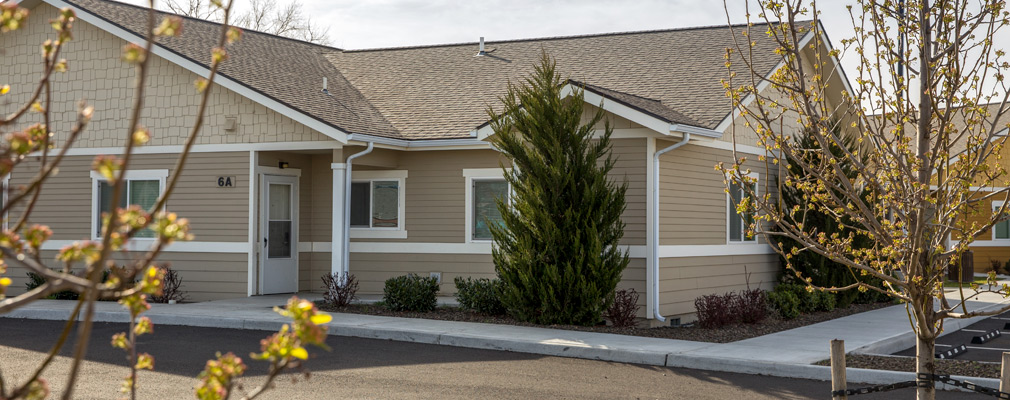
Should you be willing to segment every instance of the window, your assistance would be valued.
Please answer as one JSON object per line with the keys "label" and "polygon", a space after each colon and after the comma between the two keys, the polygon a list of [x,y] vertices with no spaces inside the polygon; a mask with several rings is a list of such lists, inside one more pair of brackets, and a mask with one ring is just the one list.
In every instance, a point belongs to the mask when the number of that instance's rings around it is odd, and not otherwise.
{"label": "window", "polygon": [[[167,170],[134,170],[127,173],[123,192],[114,206],[121,208],[136,205],[146,210],[154,206],[164,187],[167,176]],[[102,214],[110,212],[112,204],[113,186],[96,172],[92,172],[93,188],[93,200],[92,231],[95,238],[101,237],[103,225]],[[135,238],[154,238],[154,232],[149,229],[145,229],[136,233]]]}
{"label": "window", "polygon": [[747,229],[754,221],[754,217],[752,213],[747,213],[741,214],[737,213],[737,207],[747,195],[747,192],[756,193],[756,182],[749,183],[745,183],[749,190],[745,190],[737,182],[731,182],[729,190],[728,209],[728,234],[730,242],[753,242],[756,238],[752,235],[747,235]]}
{"label": "window", "polygon": [[374,238],[403,239],[407,238],[404,219],[405,211],[405,181],[408,172],[404,170],[375,170],[373,171],[354,171],[351,184],[350,203],[350,238]]}
{"label": "window", "polygon": [[[995,224],[992,229],[993,235],[993,239],[1010,239],[1010,220],[1004,219]],[[1002,201],[992,201],[992,209],[994,213],[1000,208],[1002,207],[1003,203]],[[1008,217],[1005,214],[1003,217],[1004,218]]]}
{"label": "window", "polygon": [[352,182],[350,223],[352,228],[399,228],[399,200],[400,182],[395,180],[372,180],[363,182]]}
{"label": "window", "polygon": [[491,226],[503,224],[503,220],[496,203],[496,199],[503,199],[509,202],[510,194],[510,189],[501,168],[482,168],[480,169],[464,169],[463,174],[466,183],[465,234],[465,242],[484,242],[492,240],[491,233]]}
{"label": "window", "polygon": [[508,202],[509,190],[508,183],[502,179],[489,179],[485,180],[473,180],[472,187],[473,198],[472,201],[472,240],[491,240],[491,225],[501,226],[503,223],[503,219],[497,204],[496,199],[502,199]]}

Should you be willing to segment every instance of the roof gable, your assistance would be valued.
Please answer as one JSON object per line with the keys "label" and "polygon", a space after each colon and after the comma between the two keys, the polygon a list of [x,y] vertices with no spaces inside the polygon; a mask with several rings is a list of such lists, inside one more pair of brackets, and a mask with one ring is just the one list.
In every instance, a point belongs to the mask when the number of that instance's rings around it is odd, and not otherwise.
{"label": "roof gable", "polygon": [[[321,54],[326,49],[319,46],[256,32],[247,32],[241,40],[228,48],[230,57],[221,67],[217,83],[327,135],[343,142],[349,133],[360,133],[382,136],[397,136],[396,132],[372,106],[340,74]],[[155,54],[178,64],[202,76],[207,76],[211,50],[216,44],[221,25],[196,19],[186,19],[181,36],[158,39]],[[146,27],[146,9],[130,5],[102,0],[43,0],[54,6],[76,8],[79,18],[131,42],[144,42],[141,33]],[[329,94],[322,91],[323,77],[329,78]]]}
{"label": "roof gable", "polygon": [[[472,132],[487,122],[487,107],[496,105],[508,82],[519,80],[528,75],[544,50],[556,60],[559,72],[590,91],[659,121],[712,131],[732,113],[721,81],[731,72],[746,73],[744,63],[732,63],[733,72],[725,69],[725,52],[746,27],[742,26],[707,27],[492,42],[486,42],[487,53],[476,57],[477,43],[417,47],[347,51],[256,32],[247,32],[239,42],[229,47],[230,58],[221,66],[219,84],[344,143],[350,134],[403,140],[472,138]],[[23,0],[27,3],[44,1],[57,7],[73,6],[82,19],[129,41],[142,43],[147,9],[108,0]],[[204,77],[221,25],[196,19],[187,19],[180,37],[160,38],[154,53]],[[771,72],[781,59],[774,53],[774,41],[757,36],[752,68]],[[324,77],[328,79],[329,93],[322,91]]]}

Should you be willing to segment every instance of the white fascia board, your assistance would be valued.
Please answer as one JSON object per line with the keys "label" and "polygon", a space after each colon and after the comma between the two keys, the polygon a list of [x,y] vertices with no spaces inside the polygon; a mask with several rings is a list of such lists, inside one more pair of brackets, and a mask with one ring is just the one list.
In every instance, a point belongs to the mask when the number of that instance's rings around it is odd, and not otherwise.
{"label": "white fascia board", "polygon": [[[295,109],[248,87],[219,73],[215,78],[215,83],[255,102],[281,114],[342,143],[346,143],[348,134],[339,129]],[[144,38],[117,26],[87,11],[61,0],[42,0],[58,9],[71,8],[76,14],[77,18],[112,34],[122,39],[143,47],[147,42]],[[182,67],[204,78],[209,77],[210,73],[209,69],[156,43],[151,50],[154,54]]]}
{"label": "white fascia board", "polygon": [[712,138],[721,138],[723,134],[721,131],[714,130],[690,125],[678,124],[674,124],[669,127],[671,133],[672,132],[689,133],[693,135],[697,135]]}
{"label": "white fascia board", "polygon": [[[719,132],[725,132],[733,122],[740,114],[740,107],[734,107],[732,111],[718,124],[715,130]],[[770,79],[777,71],[785,66],[785,61],[780,61],[758,84],[755,90],[756,94],[765,90],[771,83]],[[812,30],[806,34],[800,41],[798,48],[806,46],[809,41],[814,37]],[[742,105],[747,106],[756,99],[754,95],[750,93],[741,103]]]}
{"label": "white fascia board", "polygon": [[[583,90],[584,101],[595,106],[601,106],[604,110],[624,118],[662,134],[669,134],[671,125],[667,122],[610,99],[608,99],[590,90]],[[564,98],[571,96],[575,90],[571,84],[566,84],[561,90],[561,97]]]}
{"label": "white fascia board", "polygon": [[484,140],[494,134],[493,130],[490,124],[488,123],[473,131],[471,131],[471,135],[475,137],[480,140]]}
{"label": "white fascia board", "polygon": [[486,142],[480,139],[474,138],[448,139],[433,139],[407,140],[360,134],[352,134],[348,136],[348,144],[366,144],[370,142],[375,143],[376,146],[406,150],[435,150],[463,148],[489,149],[490,145]]}

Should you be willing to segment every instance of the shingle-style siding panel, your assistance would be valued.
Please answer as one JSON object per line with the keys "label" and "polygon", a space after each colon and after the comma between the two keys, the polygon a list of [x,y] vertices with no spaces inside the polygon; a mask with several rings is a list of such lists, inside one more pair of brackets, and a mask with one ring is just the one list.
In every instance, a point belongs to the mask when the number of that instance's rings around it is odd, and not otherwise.
{"label": "shingle-style siding panel", "polygon": [[[63,143],[75,118],[78,102],[83,99],[96,108],[93,120],[74,147],[81,148],[121,146],[128,135],[127,127],[134,93],[136,70],[120,60],[122,48],[127,42],[78,19],[73,28],[74,39],[66,44],[61,54],[68,62],[68,72],[54,74],[52,89],[53,97],[52,112],[57,143]],[[215,84],[207,107],[205,125],[196,143],[205,144],[308,141],[326,141],[331,139],[282,115]],[[151,59],[142,124],[150,129],[152,134],[150,145],[182,145],[194,122],[200,99],[193,85],[198,76],[162,58],[155,56]],[[0,82],[11,85],[11,91],[5,98],[13,103],[0,103],[0,112],[6,114],[28,99],[41,74],[39,45],[51,37],[52,29],[46,21],[56,17],[56,9],[46,4],[41,4],[32,10],[28,23],[22,29],[0,36],[0,43],[6,68],[0,69]],[[231,132],[224,131],[225,119],[230,116],[238,117],[238,130]],[[37,122],[39,116],[33,115],[26,121]]]}
{"label": "shingle-style siding panel", "polygon": [[780,266],[776,255],[747,255],[745,256],[724,256],[702,257],[660,258],[660,312],[667,316],[681,316],[683,323],[695,318],[694,300],[701,295],[718,294],[750,288],[772,289],[777,281]]}
{"label": "shingle-style siding panel", "polygon": [[[722,173],[714,169],[720,161],[730,165],[734,159],[731,151],[689,144],[660,156],[660,245],[714,245],[727,243],[727,222],[728,206],[726,189]],[[766,184],[773,189],[777,171],[772,163],[771,175],[766,170],[764,162],[758,161],[758,156],[746,153],[747,160],[746,167],[759,174],[759,193],[764,193],[768,188]],[[657,141],[657,148],[661,149],[673,144],[673,142]]]}
{"label": "shingle-style siding panel", "polygon": [[[185,292],[187,301],[203,301],[243,297],[247,295],[248,281],[247,255],[235,253],[191,253],[165,252],[157,260],[157,265],[166,265],[179,272],[182,282],[181,290]],[[11,265],[6,275],[14,281],[9,292],[10,296],[25,293],[25,285],[27,281],[26,269]],[[59,267],[55,261],[56,251],[42,251],[42,260],[51,268]],[[79,266],[73,272],[80,273],[83,267]]]}
{"label": "shingle-style siding panel", "polygon": [[[246,242],[248,238],[248,226],[249,152],[234,152],[230,153],[192,153],[174,192],[167,204],[167,210],[189,219],[196,241],[231,242]],[[90,173],[94,156],[69,156],[62,162],[60,172],[47,181],[29,222],[49,225],[54,231],[54,240],[78,240],[91,238],[92,201],[93,191]],[[165,169],[172,175],[177,155],[171,154],[134,155],[131,165],[132,170]],[[15,189],[28,183],[34,173],[34,162],[29,162],[13,173],[11,179],[11,186]],[[238,182],[236,188],[217,188],[216,183],[218,176],[234,176]],[[20,208],[11,213],[12,220],[19,217]]]}

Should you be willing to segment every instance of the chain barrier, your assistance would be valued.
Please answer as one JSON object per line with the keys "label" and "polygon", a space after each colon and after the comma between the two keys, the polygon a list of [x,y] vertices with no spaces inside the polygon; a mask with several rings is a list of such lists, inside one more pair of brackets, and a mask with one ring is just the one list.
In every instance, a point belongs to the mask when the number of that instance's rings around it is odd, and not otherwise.
{"label": "chain barrier", "polygon": [[832,397],[843,396],[848,396],[881,392],[913,387],[928,387],[934,385],[934,382],[938,382],[948,385],[958,387],[997,398],[1002,399],[1010,400],[1010,393],[1004,392],[991,388],[974,384],[969,382],[953,379],[948,375],[941,375],[921,373],[917,375],[917,380],[852,389],[832,391]]}

